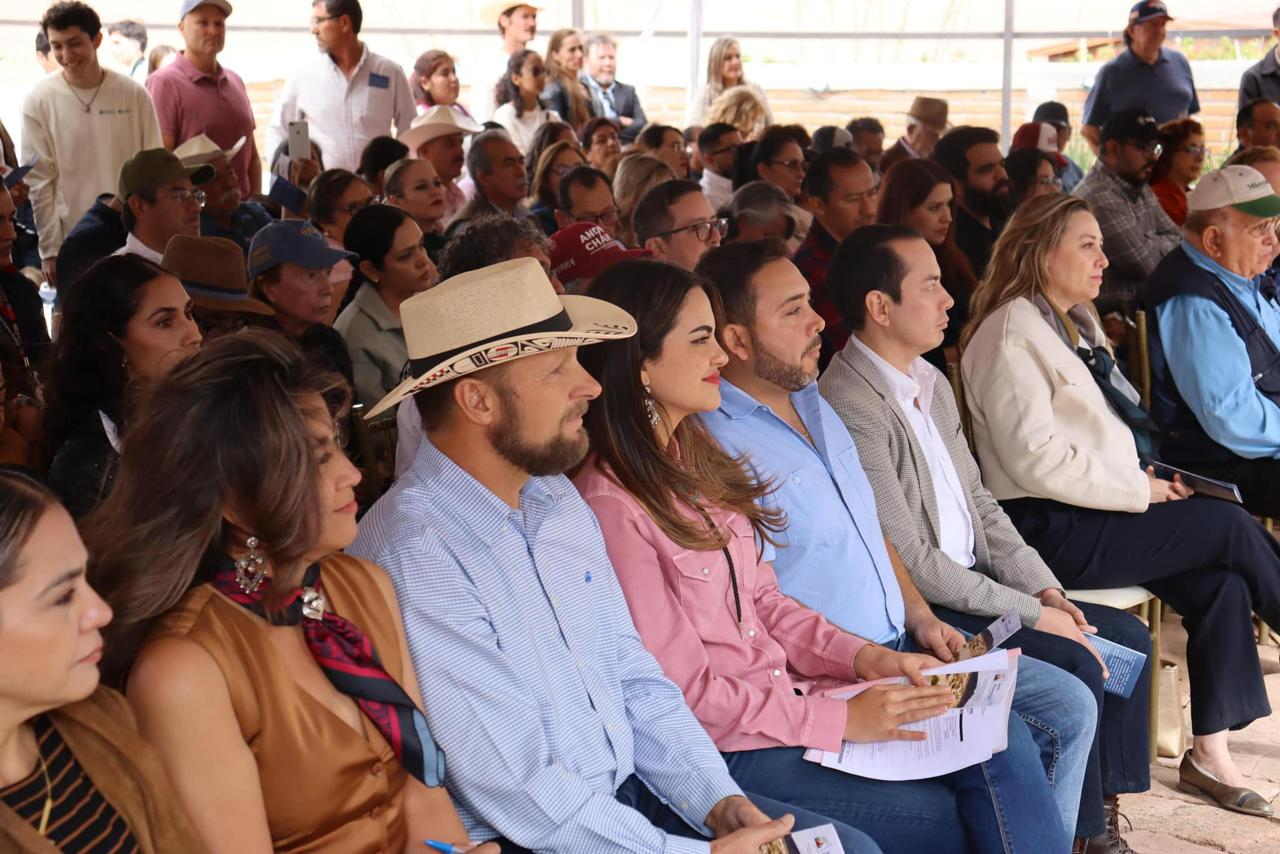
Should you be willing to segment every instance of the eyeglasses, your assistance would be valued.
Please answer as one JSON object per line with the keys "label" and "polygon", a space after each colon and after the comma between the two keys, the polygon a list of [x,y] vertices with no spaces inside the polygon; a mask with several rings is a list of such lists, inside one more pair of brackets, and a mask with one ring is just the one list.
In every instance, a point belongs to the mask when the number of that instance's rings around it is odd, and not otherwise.
{"label": "eyeglasses", "polygon": [[381,197],[374,195],[366,199],[353,202],[338,208],[339,211],[343,211],[349,215],[353,215],[361,210],[372,205],[381,203]]}
{"label": "eyeglasses", "polygon": [[184,205],[194,201],[198,207],[204,207],[206,200],[206,194],[199,190],[173,189],[166,192],[169,197],[180,204]]}
{"label": "eyeglasses", "polygon": [[1164,149],[1163,145],[1157,142],[1146,143],[1142,143],[1134,141],[1126,141],[1124,144],[1141,151],[1149,157],[1159,158],[1163,153]]}
{"label": "eyeglasses", "polygon": [[727,233],[728,221],[724,217],[692,223],[688,225],[658,233],[657,237],[666,237],[684,231],[692,231],[697,239],[701,242],[709,242],[713,228],[723,239]]}
{"label": "eyeglasses", "polygon": [[1187,144],[1182,147],[1181,151],[1193,156],[1208,156],[1209,150],[1207,146],[1203,145]]}
{"label": "eyeglasses", "polygon": [[768,162],[772,165],[780,166],[790,171],[803,173],[807,172],[807,163],[802,157],[801,159],[781,160],[772,160]]}
{"label": "eyeglasses", "polygon": [[715,149],[708,153],[712,156],[717,156],[731,152],[736,153],[741,146],[740,144],[734,144]]}
{"label": "eyeglasses", "polygon": [[584,213],[575,216],[575,221],[588,224],[599,225],[610,228],[618,224],[620,220],[620,209],[613,207],[599,214],[591,213]]}
{"label": "eyeglasses", "polygon": [[1036,183],[1045,186],[1051,186],[1059,189],[1062,185],[1061,179],[1055,175],[1056,176],[1045,176],[1036,178]]}

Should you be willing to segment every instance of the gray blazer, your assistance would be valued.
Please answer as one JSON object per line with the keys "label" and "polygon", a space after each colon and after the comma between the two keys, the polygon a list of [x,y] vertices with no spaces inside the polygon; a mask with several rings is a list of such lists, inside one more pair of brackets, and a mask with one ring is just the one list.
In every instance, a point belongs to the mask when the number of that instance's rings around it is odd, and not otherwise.
{"label": "gray blazer", "polygon": [[874,492],[883,531],[899,552],[916,586],[929,603],[968,613],[992,618],[1016,608],[1024,625],[1033,626],[1040,620],[1041,604],[1034,594],[1044,589],[1062,587],[1036,551],[1027,545],[982,482],[979,469],[965,441],[953,391],[944,376],[935,385],[931,414],[965,488],[967,508],[973,520],[976,564],[971,570],[958,564],[941,551],[939,514],[927,461],[912,428],[880,373],[851,339],[830,363],[819,380],[819,390],[849,429]]}

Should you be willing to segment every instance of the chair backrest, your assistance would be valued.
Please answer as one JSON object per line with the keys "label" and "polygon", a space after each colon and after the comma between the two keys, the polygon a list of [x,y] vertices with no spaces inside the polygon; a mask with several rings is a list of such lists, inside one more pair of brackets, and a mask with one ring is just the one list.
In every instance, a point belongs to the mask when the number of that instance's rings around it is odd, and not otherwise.
{"label": "chair backrest", "polygon": [[394,463],[398,434],[395,408],[388,415],[370,422],[365,420],[363,404],[355,404],[350,419],[355,440],[360,453],[359,467],[363,475],[364,489],[372,493],[374,499],[381,496],[390,486],[394,479]]}
{"label": "chair backrest", "polygon": [[971,452],[976,458],[976,448],[974,444],[971,414],[968,409],[960,366],[953,362],[947,362],[947,376],[953,391],[963,431]]}
{"label": "chair backrest", "polygon": [[1148,323],[1147,313],[1142,309],[1135,312],[1133,324],[1129,328],[1128,340],[1130,380],[1140,395],[1142,407],[1150,412],[1152,393],[1152,386]]}

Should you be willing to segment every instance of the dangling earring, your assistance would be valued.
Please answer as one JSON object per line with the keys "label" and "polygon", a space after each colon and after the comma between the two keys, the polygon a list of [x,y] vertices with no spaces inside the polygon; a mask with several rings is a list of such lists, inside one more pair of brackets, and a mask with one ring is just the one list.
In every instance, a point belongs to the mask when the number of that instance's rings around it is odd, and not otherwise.
{"label": "dangling earring", "polygon": [[651,427],[655,427],[661,422],[661,416],[659,412],[654,399],[651,394],[651,390],[649,384],[644,384],[643,387],[645,396],[644,400],[644,404]]}
{"label": "dangling earring", "polygon": [[256,537],[250,535],[245,544],[249,552],[235,561],[235,579],[237,584],[244,593],[251,595],[260,587],[266,575],[265,562],[265,557],[258,551],[259,541]]}

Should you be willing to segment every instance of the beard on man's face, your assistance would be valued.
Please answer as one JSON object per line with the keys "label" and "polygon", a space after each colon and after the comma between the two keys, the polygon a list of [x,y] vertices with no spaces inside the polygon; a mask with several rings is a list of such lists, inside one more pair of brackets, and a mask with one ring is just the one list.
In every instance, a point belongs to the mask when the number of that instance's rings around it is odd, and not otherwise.
{"label": "beard on man's face", "polygon": [[589,404],[585,401],[575,406],[562,418],[554,437],[541,443],[530,442],[524,434],[524,420],[521,416],[515,394],[504,383],[496,386],[504,418],[490,427],[487,436],[494,449],[508,462],[532,476],[547,476],[567,473],[585,458],[589,450],[589,440],[585,429],[580,427],[574,436],[566,437],[563,433],[563,426],[571,420],[585,415]]}
{"label": "beard on man's face", "polygon": [[990,192],[969,186],[964,187],[964,196],[965,206],[977,214],[997,220],[1005,220],[1012,212],[1014,205],[1011,180],[1004,179],[995,186]]}
{"label": "beard on man's face", "polygon": [[[817,378],[817,370],[807,371],[801,362],[789,362],[772,353],[752,328],[749,332],[755,357],[754,374],[760,378],[790,392],[802,390]],[[808,349],[821,346],[821,336],[815,336]]]}

